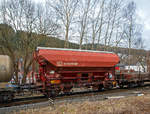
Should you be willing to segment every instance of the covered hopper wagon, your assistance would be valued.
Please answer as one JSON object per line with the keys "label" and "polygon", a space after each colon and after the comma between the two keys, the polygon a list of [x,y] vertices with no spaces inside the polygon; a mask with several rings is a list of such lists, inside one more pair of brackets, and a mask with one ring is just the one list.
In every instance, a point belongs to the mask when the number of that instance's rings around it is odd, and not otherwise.
{"label": "covered hopper wagon", "polygon": [[115,53],[102,51],[80,50],[72,49],[50,48],[42,47],[38,47],[37,50],[34,55],[34,58],[38,64],[38,75],[36,75],[36,83],[39,88],[39,90],[50,97],[53,96],[57,95],[61,92],[65,93],[70,92],[73,87],[82,87],[91,88],[94,90],[100,90],[103,88],[111,88],[114,80],[115,66],[119,61],[119,58]]}

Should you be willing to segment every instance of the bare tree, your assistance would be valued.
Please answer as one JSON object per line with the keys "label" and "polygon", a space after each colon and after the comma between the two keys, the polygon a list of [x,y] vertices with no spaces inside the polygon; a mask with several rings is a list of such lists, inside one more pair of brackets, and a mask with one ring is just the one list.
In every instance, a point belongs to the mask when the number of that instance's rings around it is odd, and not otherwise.
{"label": "bare tree", "polygon": [[43,34],[45,35],[57,37],[59,33],[59,29],[61,28],[57,21],[57,19],[56,21],[53,13],[50,8],[48,4],[37,4],[37,17],[36,28],[35,28],[37,33],[39,34]]}
{"label": "bare tree", "polygon": [[88,24],[88,17],[90,8],[91,0],[86,0],[88,1],[82,0],[80,1],[79,14],[79,22],[78,20],[79,24],[79,31],[78,29],[80,39],[78,40],[80,40],[79,47],[81,50],[82,48],[83,38],[84,38]]}
{"label": "bare tree", "polygon": [[124,34],[128,43],[128,59],[129,69],[130,67],[131,60],[130,59],[131,51],[130,51],[134,44],[136,37],[135,38],[136,34],[135,36],[136,30],[136,24],[135,22],[136,18],[135,14],[136,15],[135,13],[136,9],[136,5],[133,1],[129,3],[128,3],[125,9],[124,10],[124,17],[126,21],[125,20],[124,27]]}
{"label": "bare tree", "polygon": [[[103,0],[102,1],[92,0],[87,0],[89,1],[82,0],[82,2],[79,6],[81,5],[82,6],[81,10],[78,11],[80,15],[79,16],[78,26],[79,30],[78,29],[80,40],[79,38],[80,43],[79,44],[81,50],[82,46],[82,45],[84,41],[91,44],[91,49],[94,49],[95,45],[97,50],[98,49],[100,48],[100,42],[102,45],[102,43],[104,44],[104,48],[106,51],[108,46],[116,44],[119,45],[123,38],[122,35],[122,18],[122,13],[123,5],[124,1],[120,0],[111,0],[107,1]],[[81,4],[85,3],[84,4],[84,5]],[[104,42],[102,42],[103,40]]]}
{"label": "bare tree", "polygon": [[113,0],[110,0],[109,5],[108,3],[107,12],[108,10],[107,15],[107,20],[106,24],[107,22],[106,29],[106,30],[104,38],[104,41],[105,51],[106,49],[108,38],[109,31],[110,27],[112,14]]}
{"label": "bare tree", "polygon": [[[29,67],[31,64],[32,59],[30,59],[31,51],[33,51],[34,45],[32,44],[36,44],[32,42],[37,41],[32,37],[32,33],[34,30],[36,18],[35,11],[35,5],[31,2],[33,1],[27,0],[29,1],[23,0],[20,1],[16,0],[7,0],[9,1],[4,0],[2,3],[2,13],[4,17],[1,17],[4,19],[4,23],[13,27],[14,31],[15,31],[14,34],[13,40],[17,40],[14,42],[9,41],[8,43],[6,42],[3,44],[2,44],[4,48],[8,48],[13,49],[15,46],[15,50],[8,50],[11,54],[12,52],[14,57],[12,59],[15,63],[21,56],[24,60],[24,71],[23,82],[27,81],[26,80],[26,77],[29,70]],[[20,34],[22,31],[27,32],[29,33],[21,34]],[[9,37],[5,37],[5,39],[9,40],[10,39]],[[5,46],[5,43],[9,44],[7,45],[9,46]],[[16,57],[16,51],[18,55]],[[1,38],[4,39],[4,37]],[[21,32],[19,32],[20,30]],[[7,34],[9,34],[8,32]],[[6,30],[7,32],[7,29]]]}
{"label": "bare tree", "polygon": [[[100,41],[100,37],[102,36],[100,36],[102,31],[102,27],[104,23],[103,22],[103,18],[104,10],[105,0],[103,0],[99,3],[98,1],[99,4],[98,5],[96,1],[96,8],[95,6],[92,12],[91,23],[92,28],[91,26],[92,30],[92,47],[90,48],[94,49],[94,47],[95,41],[97,36],[98,38],[98,44]],[[97,14],[97,11],[95,9],[97,8],[98,12]]]}
{"label": "bare tree", "polygon": [[112,37],[114,40],[114,34],[113,36],[114,31],[118,30],[117,29],[117,25],[118,26],[117,24],[122,24],[123,23],[119,23],[117,22],[121,20],[119,19],[120,17],[121,8],[123,1],[121,0],[110,0],[107,5],[108,5],[107,8],[107,12],[105,20],[106,24],[105,29],[104,42],[105,50],[107,50],[107,47],[110,46],[110,45],[112,41]]}
{"label": "bare tree", "polygon": [[[12,59],[14,62],[14,63],[21,58],[23,59],[23,83],[25,83],[27,74],[28,74],[30,68],[33,61],[33,57],[32,56],[34,50],[35,52],[35,49],[40,43],[42,39],[42,37],[39,37],[38,34],[54,35],[57,31],[58,25],[53,22],[55,21],[49,21],[51,20],[50,15],[43,14],[44,18],[43,20],[42,18],[42,14],[43,12],[39,10],[39,6],[36,4],[31,0],[3,0],[2,4],[1,5],[1,11],[0,11],[2,16],[1,18],[6,25],[10,26],[14,29],[14,33],[13,38],[14,42],[10,41],[9,40],[12,37],[4,37],[4,35],[0,38],[4,39],[6,39],[10,42],[1,42],[3,47],[8,50],[8,52],[13,54]],[[8,34],[9,34],[9,32],[5,33]],[[7,49],[8,47],[10,50]],[[17,55],[16,53],[17,51]]]}
{"label": "bare tree", "polygon": [[124,1],[120,0],[115,0],[113,1],[113,5],[112,12],[113,10],[112,15],[111,26],[109,35],[108,40],[108,44],[109,46],[113,35],[114,29],[116,29],[117,23],[118,25],[120,20],[121,16],[120,18],[120,13],[119,13],[121,10],[122,2]]}
{"label": "bare tree", "polygon": [[64,46],[65,48],[69,47],[69,42],[68,44],[69,38],[69,33],[70,27],[72,23],[73,19],[74,21],[74,16],[76,8],[78,4],[78,0],[62,0],[54,1],[55,0],[51,1],[53,2],[53,6],[49,0],[48,2],[53,9],[54,9],[58,19],[59,19],[64,26],[65,32],[65,42]]}
{"label": "bare tree", "polygon": [[98,33],[98,38],[97,45],[97,49],[99,49],[100,45],[101,35],[102,37],[102,31],[104,23],[104,8],[105,0],[103,0],[101,4],[99,14],[100,12],[100,19],[98,20],[100,20],[99,24]]}
{"label": "bare tree", "polygon": [[78,26],[79,40],[79,48],[82,49],[82,45],[84,41],[87,42],[88,37],[87,39],[88,33],[87,35],[91,21],[90,19],[91,15],[91,13],[94,7],[95,7],[98,0],[81,0],[79,3],[79,7],[78,14],[79,12],[78,19],[78,24],[77,22]]}
{"label": "bare tree", "polygon": [[[142,25],[136,25],[139,27],[136,27],[136,31],[134,35],[134,38],[136,38],[134,44],[136,49],[140,49],[144,49],[144,40],[142,38]],[[142,56],[135,52],[134,56],[135,54],[134,59],[136,59],[137,60],[139,64],[143,69],[144,73],[146,70],[146,63],[148,68],[149,67],[147,63],[149,63],[149,59],[148,58],[149,54],[147,51],[146,55],[142,55]],[[140,51],[142,52],[143,50]]]}

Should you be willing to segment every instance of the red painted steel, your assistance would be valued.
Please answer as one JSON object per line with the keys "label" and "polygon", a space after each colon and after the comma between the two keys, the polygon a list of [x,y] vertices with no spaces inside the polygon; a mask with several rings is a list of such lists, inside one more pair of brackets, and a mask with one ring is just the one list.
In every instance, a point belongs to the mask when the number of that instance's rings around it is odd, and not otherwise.
{"label": "red painted steel", "polygon": [[112,53],[98,52],[91,52],[77,51],[67,50],[45,49],[39,49],[38,52],[38,56],[43,58],[50,62],[53,65],[57,67],[112,67],[118,63],[119,62],[119,58],[116,54]]}

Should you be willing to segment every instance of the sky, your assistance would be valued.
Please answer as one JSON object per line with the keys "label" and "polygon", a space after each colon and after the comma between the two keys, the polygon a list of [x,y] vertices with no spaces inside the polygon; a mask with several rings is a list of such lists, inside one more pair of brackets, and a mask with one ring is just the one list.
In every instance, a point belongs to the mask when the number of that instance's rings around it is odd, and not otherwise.
{"label": "sky", "polygon": [[143,25],[143,37],[146,49],[150,50],[150,0],[134,0],[134,2],[135,2],[137,6],[136,5],[137,10],[137,14],[139,17],[139,18],[138,22]]}

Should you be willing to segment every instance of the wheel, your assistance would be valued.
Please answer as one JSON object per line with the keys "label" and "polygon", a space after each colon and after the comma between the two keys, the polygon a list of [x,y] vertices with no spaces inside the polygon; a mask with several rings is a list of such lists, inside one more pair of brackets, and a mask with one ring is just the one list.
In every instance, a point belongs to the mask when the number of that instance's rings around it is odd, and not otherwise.
{"label": "wheel", "polygon": [[142,80],[140,83],[139,81],[137,85],[140,87],[144,86],[144,82]]}
{"label": "wheel", "polygon": [[70,94],[71,92],[72,87],[66,87],[63,89],[63,93],[66,94]]}
{"label": "wheel", "polygon": [[124,85],[123,84],[119,84],[120,89],[123,89],[124,87]]}
{"label": "wheel", "polygon": [[129,83],[128,83],[127,87],[130,88],[134,88],[135,86],[133,85],[136,85],[132,82],[131,82]]}
{"label": "wheel", "polygon": [[11,102],[13,100],[14,96],[13,92],[6,91],[8,92],[2,92],[4,93],[0,94],[0,103],[4,103]]}
{"label": "wheel", "polygon": [[103,84],[100,84],[98,90],[98,91],[102,91],[104,87]]}
{"label": "wheel", "polygon": [[95,85],[96,86],[92,86],[92,90],[95,91],[99,91],[99,86]]}
{"label": "wheel", "polygon": [[57,96],[55,92],[56,91],[47,91],[44,95],[48,98],[53,98]]}

